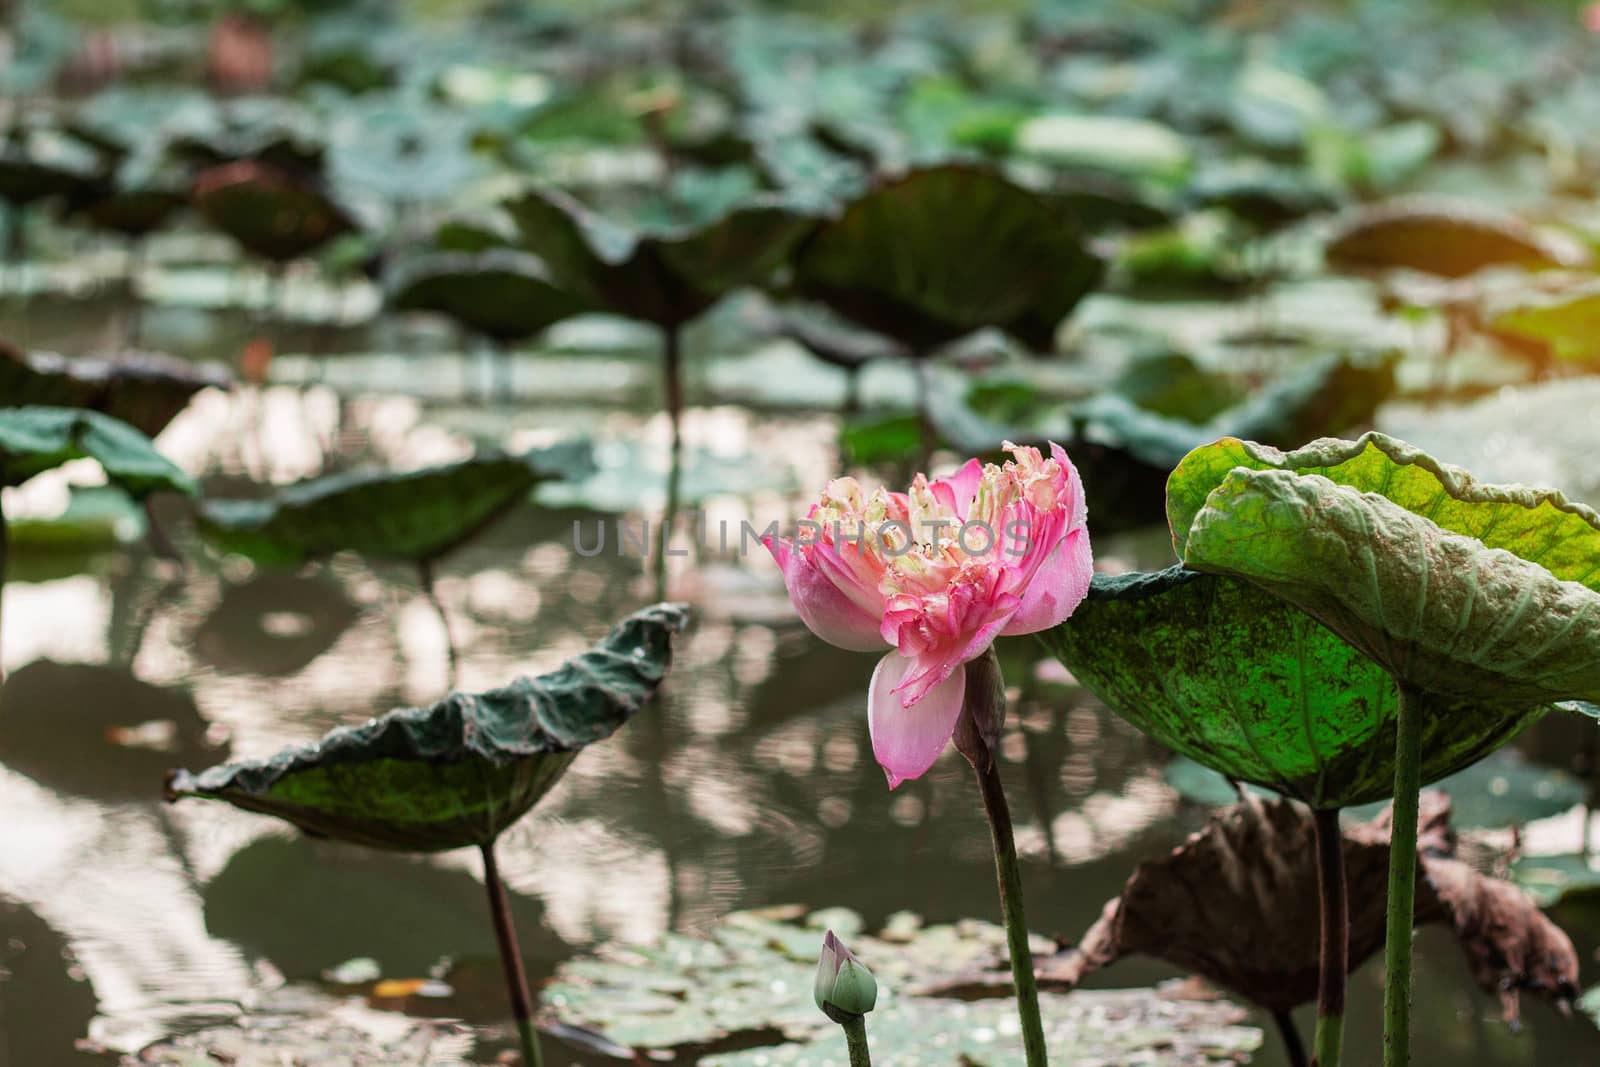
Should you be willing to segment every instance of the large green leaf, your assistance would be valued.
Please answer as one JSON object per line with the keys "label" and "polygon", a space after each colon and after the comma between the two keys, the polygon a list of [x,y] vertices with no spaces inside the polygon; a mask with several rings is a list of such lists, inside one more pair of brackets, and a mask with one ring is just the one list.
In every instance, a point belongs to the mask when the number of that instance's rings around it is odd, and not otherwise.
{"label": "large green leaf", "polygon": [[866,193],[804,243],[797,254],[796,281],[801,291],[849,318],[924,352],[984,327],[1002,328],[1036,349],[1051,349],[1057,325],[1100,280],[1103,264],[1085,245],[1073,218],[1058,201],[1015,185],[991,171],[956,164],[915,171]]}
{"label": "large green leaf", "polygon": [[519,228],[525,245],[544,260],[558,283],[592,303],[617,314],[670,328],[691,320],[733,289],[762,281],[780,265],[815,222],[810,216],[774,200],[750,199],[701,224],[677,226],[626,226],[601,217],[570,197],[552,190],[535,190],[509,201],[505,206]]}
{"label": "large green leaf", "polygon": [[[1124,718],[1170,748],[1233,778],[1270,788],[1319,808],[1345,807],[1389,797],[1393,784],[1394,720],[1399,694],[1389,673],[1304,612],[1249,582],[1197,572],[1180,565],[1154,574],[1096,575],[1088,596],[1067,622],[1040,637],[1079,680]],[[1540,707],[1509,714],[1497,705],[1460,702],[1446,715],[1432,717],[1425,725],[1423,778],[1433,782],[1478,760],[1544,713]]]}
{"label": "large green leaf", "polygon": [[398,309],[435,311],[496,340],[506,342],[527,339],[559,321],[588,310],[586,303],[554,282],[544,264],[534,256],[509,249],[492,249],[477,253],[433,253],[399,266],[387,283],[390,305]]}
{"label": "large green leaf", "polygon": [[194,495],[195,487],[192,478],[158,453],[148,438],[132,427],[110,416],[80,409],[34,406],[0,410],[0,486],[18,486],[36,475],[76,459],[89,458],[99,462],[109,480],[137,498],[165,489]]}
{"label": "large green leaf", "polygon": [[1484,484],[1460,468],[1439,462],[1411,445],[1382,433],[1369,433],[1356,440],[1322,439],[1290,452],[1249,441],[1228,437],[1195,449],[1174,469],[1168,483],[1168,516],[1178,557],[1187,559],[1186,542],[1196,517],[1210,495],[1234,468],[1314,474],[1362,492],[1375,493],[1449,532],[1476,539],[1491,549],[1502,549],[1542,567],[1560,580],[1578,582],[1600,591],[1600,514],[1554,490]]}
{"label": "large green leaf", "polygon": [[[1213,489],[1187,529],[1182,558],[1191,567],[1249,579],[1314,615],[1407,684],[1449,701],[1493,700],[1509,713],[1555,700],[1600,698],[1600,593],[1575,581],[1565,581],[1546,567],[1471,536],[1460,535],[1378,493],[1365,493],[1319,475],[1236,467]],[[1572,511],[1550,510],[1546,522],[1529,521],[1535,509],[1513,510],[1514,505],[1477,504],[1475,510],[1528,522],[1521,532],[1484,525],[1486,538],[1528,546],[1529,555],[1554,560],[1600,536],[1600,531]],[[1571,567],[1600,573],[1600,554],[1592,552]],[[1588,529],[1588,538],[1567,537],[1562,528],[1570,518]],[[1441,492],[1438,504],[1461,501]]]}
{"label": "large green leaf", "polygon": [[1492,310],[1489,325],[1495,333],[1544,344],[1559,359],[1591,362],[1600,356],[1600,286],[1593,282],[1554,293],[1535,293]]}
{"label": "large green leaf", "polygon": [[200,797],[283,818],[308,833],[379,848],[427,852],[489,843],[530,809],[554,785],[579,750],[612,734],[650,699],[670,668],[672,636],[687,623],[687,610],[679,605],[659,604],[628,617],[599,644],[550,673],[481,694],[455,693],[431,707],[397,709],[361,726],[337,728],[313,744],[286,749],[267,761],[228,763],[197,774],[179,770],[168,776],[166,798]]}
{"label": "large green leaf", "polygon": [[198,528],[217,547],[270,565],[291,566],[346,550],[372,558],[409,562],[433,561],[474,536],[519,502],[541,481],[586,475],[591,468],[588,445],[573,442],[515,457],[486,452],[463,461],[406,472],[357,472],[321,477],[293,485],[264,500],[206,500],[199,509]]}

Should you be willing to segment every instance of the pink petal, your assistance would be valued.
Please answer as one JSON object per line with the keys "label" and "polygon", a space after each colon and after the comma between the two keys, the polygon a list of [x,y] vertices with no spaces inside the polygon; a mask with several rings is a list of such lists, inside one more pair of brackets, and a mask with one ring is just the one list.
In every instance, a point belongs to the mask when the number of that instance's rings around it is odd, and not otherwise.
{"label": "pink petal", "polygon": [[904,781],[920,777],[934,764],[951,740],[963,705],[965,685],[965,668],[960,667],[909,707],[893,692],[912,665],[911,660],[892,652],[883,657],[876,668],[869,689],[869,726],[875,757],[886,773],[891,791]]}
{"label": "pink petal", "polygon": [[1068,512],[1068,524],[1070,528],[1077,528],[1086,525],[1086,502],[1080,474],[1070,460],[1065,450],[1053,441],[1050,444],[1052,456],[1067,474],[1067,492],[1071,500]]}
{"label": "pink petal", "polygon": [[969,508],[981,483],[984,465],[974,457],[953,475],[935,480],[931,483],[930,488],[936,499],[953,513],[963,522],[967,520]]}
{"label": "pink petal", "polygon": [[[768,538],[763,541],[783,569],[786,590],[801,620],[815,635],[833,645],[852,651],[874,651],[882,649],[885,643],[879,632],[880,622],[878,617],[866,611],[840,589],[830,576],[812,564],[804,551],[795,549],[780,538]],[[830,551],[824,547],[813,550],[812,556]]]}
{"label": "pink petal", "polygon": [[1021,591],[1022,602],[1001,633],[1010,636],[1039,632],[1057,625],[1069,617],[1086,595],[1093,572],[1093,562],[1089,534],[1085,528],[1079,527],[1069,531],[1044,560]]}

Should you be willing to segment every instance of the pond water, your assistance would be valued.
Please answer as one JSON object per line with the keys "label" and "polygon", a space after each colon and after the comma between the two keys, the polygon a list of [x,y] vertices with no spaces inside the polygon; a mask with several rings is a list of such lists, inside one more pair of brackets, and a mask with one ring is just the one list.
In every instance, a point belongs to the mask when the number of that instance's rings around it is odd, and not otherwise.
{"label": "pond water", "polygon": [[[352,957],[374,957],[386,977],[419,977],[451,959],[450,997],[409,1008],[487,1024],[486,1052],[508,1044],[477,855],[393,856],[297,837],[275,821],[208,804],[162,805],[159,788],[167,767],[257,757],[400,704],[430,703],[446,690],[445,636],[411,573],[343,557],[292,575],[256,571],[195,545],[180,512],[163,513],[189,564],[182,570],[135,548],[87,557],[17,553],[3,608],[4,694],[0,712],[0,953],[13,978],[0,986],[0,1067],[102,1063],[107,1057],[73,1049],[85,1034],[118,1045],[229,1015],[252,988],[279,978],[310,979]],[[787,902],[854,907],[874,923],[905,907],[937,920],[997,916],[989,842],[968,770],[952,751],[927,777],[889,793],[869,751],[864,698],[874,659],[829,648],[797,623],[767,553],[710,547],[669,560],[669,593],[696,611],[663,698],[614,739],[585,753],[552,796],[501,841],[531,976],[598,942],[702,928],[730,910]],[[483,689],[556,664],[656,595],[648,562],[615,552],[615,525],[658,515],[668,425],[654,410],[656,368],[643,336],[589,321],[553,350],[516,357],[514,402],[478,402],[475,359],[452,355],[449,338],[410,323],[368,330],[272,326],[279,352],[315,352],[316,359],[278,359],[276,378],[332,382],[203,395],[160,438],[162,449],[219,491],[246,477],[279,481],[372,462],[403,466],[460,456],[475,442],[522,446],[581,432],[644,470],[617,469],[594,496],[608,511],[554,498],[516,512],[441,566],[437,585],[462,652],[461,687]],[[1160,749],[1047,668],[1013,673],[1020,700],[1001,750],[1018,826],[1033,928],[1074,939],[1142,859],[1162,854],[1205,818],[1164,784]],[[771,404],[728,402],[753,375],[733,309],[691,336],[686,482],[711,524],[790,520],[838,465],[836,413],[803,404],[840,386],[826,367],[767,383]],[[1520,1036],[1498,1022],[1498,1003],[1476,990],[1452,938],[1435,928],[1418,939],[1416,1062],[1494,1065],[1596,1063],[1600,1036],[1527,997]],[[88,353],[118,329],[111,304],[33,300],[0,314],[0,333],[36,347]],[[226,357],[259,325],[243,316],[167,308],[146,323],[154,341],[192,355]],[[1348,1062],[1380,1059],[1381,969],[1374,960],[1352,979]],[[1103,568],[1155,567],[1167,561],[1164,532],[1157,530],[1096,540]],[[59,507],[62,479],[42,479],[5,503],[15,513]],[[1096,986],[1147,984],[1172,972],[1134,959],[1095,977]],[[1600,942],[1593,921],[1567,925],[1587,962]],[[599,556],[574,551],[575,524],[589,545],[603,523],[612,538]],[[1268,1019],[1259,1064],[1285,1063]],[[1029,643],[1004,650],[1009,663],[1039,659]],[[771,354],[770,368],[792,367],[795,353]]]}

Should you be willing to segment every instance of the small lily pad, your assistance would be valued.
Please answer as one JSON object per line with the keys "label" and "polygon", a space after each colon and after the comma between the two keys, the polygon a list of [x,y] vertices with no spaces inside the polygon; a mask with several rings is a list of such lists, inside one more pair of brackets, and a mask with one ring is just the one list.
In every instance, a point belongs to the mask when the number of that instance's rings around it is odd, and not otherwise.
{"label": "small lily pad", "polygon": [[356,228],[354,223],[339,205],[309,180],[265,163],[249,160],[215,166],[198,176],[192,199],[197,210],[212,226],[229,236],[248,251],[277,263],[305,256],[332,239]]}
{"label": "small lily pad", "polygon": [[0,486],[15,486],[71,460],[89,458],[99,462],[109,480],[138,500],[163,489],[194,495],[196,486],[188,475],[158,453],[148,438],[123,421],[91,411],[54,407],[25,407],[0,410]]}
{"label": "small lily pad", "polygon": [[403,310],[423,310],[441,313],[467,327],[503,343],[530,338],[557,322],[590,309],[584,301],[556,284],[542,261],[529,254],[509,249],[491,249],[476,253],[437,253],[421,256],[397,268],[387,285],[391,307]]}

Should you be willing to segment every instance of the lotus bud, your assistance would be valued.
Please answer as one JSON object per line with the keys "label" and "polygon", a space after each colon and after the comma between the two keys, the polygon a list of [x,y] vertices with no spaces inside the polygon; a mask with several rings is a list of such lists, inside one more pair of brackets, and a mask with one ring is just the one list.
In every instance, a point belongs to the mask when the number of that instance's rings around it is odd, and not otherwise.
{"label": "lotus bud", "polygon": [[987,773],[992,767],[1006,717],[1005,684],[997,657],[992,646],[982,655],[966,664],[966,685],[963,707],[958,719],[953,737],[956,746],[978,773]]}
{"label": "lotus bud", "polygon": [[829,929],[824,940],[814,986],[814,998],[819,1008],[833,1021],[842,1025],[858,1020],[875,1007],[878,986],[873,975],[849,949]]}

